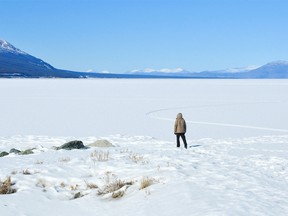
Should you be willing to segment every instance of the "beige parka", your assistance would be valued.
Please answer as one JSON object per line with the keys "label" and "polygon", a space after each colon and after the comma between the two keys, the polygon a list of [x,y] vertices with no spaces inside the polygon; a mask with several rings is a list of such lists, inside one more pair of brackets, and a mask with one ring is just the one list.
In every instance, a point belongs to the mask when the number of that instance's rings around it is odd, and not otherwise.
{"label": "beige parka", "polygon": [[176,120],[175,121],[174,128],[174,132],[175,134],[180,133],[184,133],[185,135],[186,131],[186,123],[183,117],[182,118],[182,113],[178,113],[177,116]]}

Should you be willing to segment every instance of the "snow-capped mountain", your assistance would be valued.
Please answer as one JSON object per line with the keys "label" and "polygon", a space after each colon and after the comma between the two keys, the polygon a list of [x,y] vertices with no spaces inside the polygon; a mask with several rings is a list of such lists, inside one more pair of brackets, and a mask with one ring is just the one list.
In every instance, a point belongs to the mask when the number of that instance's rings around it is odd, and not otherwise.
{"label": "snow-capped mountain", "polygon": [[[188,71],[180,68],[179,70],[173,69],[165,69],[155,70],[151,69],[137,70],[133,70],[128,73],[133,74],[145,74],[161,76],[175,77],[184,78],[235,78],[239,79],[244,78],[288,78],[288,61],[276,61],[264,65],[259,67],[260,66],[256,66],[240,67],[227,69],[211,71],[193,72]],[[169,71],[169,73],[166,72]]]}
{"label": "snow-capped mountain", "polygon": [[18,54],[23,55],[27,55],[27,53],[23,52],[23,51],[13,46],[13,45],[8,42],[4,40],[1,40],[0,38],[0,52],[5,53],[12,53],[18,55]]}
{"label": "snow-capped mountain", "polygon": [[40,59],[30,55],[23,51],[15,47],[11,44],[4,40],[0,40],[0,77],[51,77],[60,75],[60,71],[49,64]]}
{"label": "snow-capped mountain", "polygon": [[[5,40],[0,40],[0,78],[50,78],[54,77],[61,78],[84,78],[88,76],[86,73],[77,72],[58,69],[54,67],[46,62],[27,53],[17,48]],[[97,74],[89,73],[89,77],[97,77]]]}
{"label": "snow-capped mountain", "polygon": [[220,72],[234,73],[247,72],[248,72],[255,69],[259,68],[259,66],[249,66],[245,67],[240,67],[230,68],[223,70],[218,71]]}
{"label": "snow-capped mountain", "polygon": [[266,64],[253,70],[248,71],[250,72],[244,73],[238,73],[234,75],[236,75],[235,78],[288,78],[288,61],[275,61]]}
{"label": "snow-capped mountain", "polygon": [[174,77],[185,77],[186,75],[192,73],[182,68],[175,68],[171,69],[167,68],[159,69],[146,68],[144,69],[140,69],[132,70],[128,72],[127,73],[127,74],[142,75],[157,76]]}
{"label": "snow-capped mountain", "polygon": [[[202,73],[200,72],[191,72],[182,68],[168,69],[170,68],[156,69],[147,68],[142,70],[140,69],[132,70],[127,73],[134,74],[162,74],[179,75],[183,76],[184,75],[190,75],[196,73]],[[248,72],[255,69],[259,68],[259,66],[248,66],[246,67],[241,67],[231,68],[220,70],[212,71],[208,71],[206,72],[215,73],[233,73]],[[202,72],[204,72],[203,70]]]}
{"label": "snow-capped mountain", "polygon": [[168,68],[158,69],[146,68],[142,70],[138,69],[130,71],[129,73],[147,73],[145,74],[150,73],[180,73],[185,72],[185,70],[181,68],[169,69]]}

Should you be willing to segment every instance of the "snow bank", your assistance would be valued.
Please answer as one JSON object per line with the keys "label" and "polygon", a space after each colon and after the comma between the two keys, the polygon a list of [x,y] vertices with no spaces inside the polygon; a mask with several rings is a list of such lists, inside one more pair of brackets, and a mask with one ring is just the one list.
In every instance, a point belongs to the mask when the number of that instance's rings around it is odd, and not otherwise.
{"label": "snow bank", "polygon": [[[241,139],[204,139],[190,140],[188,150],[181,148],[176,148],[174,142],[162,141],[150,137],[117,135],[104,137],[116,146],[112,148],[94,147],[82,150],[55,150],[51,147],[67,142],[70,138],[56,137],[19,136],[0,139],[1,146],[0,151],[8,151],[13,147],[20,148],[24,147],[35,148],[33,155],[17,155],[13,154],[0,158],[0,172],[1,180],[10,175],[17,193],[13,194],[0,196],[1,201],[0,210],[5,215],[77,215],[81,214],[90,215],[176,215],[287,215],[288,209],[288,203],[287,199],[288,189],[288,136],[278,136],[256,137]],[[125,194],[120,198],[112,198],[112,193],[98,195],[102,188],[118,180],[131,183],[119,189]],[[148,187],[141,190],[141,182],[144,178],[149,178],[153,183]],[[100,160],[94,152],[109,152],[107,160]],[[100,137],[82,137],[84,144],[90,143]]]}

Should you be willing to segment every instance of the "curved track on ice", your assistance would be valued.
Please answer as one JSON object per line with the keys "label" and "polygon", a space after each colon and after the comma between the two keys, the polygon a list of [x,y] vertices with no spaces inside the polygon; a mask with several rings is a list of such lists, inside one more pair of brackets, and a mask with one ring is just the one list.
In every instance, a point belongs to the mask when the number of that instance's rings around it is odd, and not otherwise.
{"label": "curved track on ice", "polygon": [[[187,119],[185,119],[187,123],[193,124],[210,125],[214,126],[231,127],[243,128],[250,129],[261,130],[277,132],[283,132],[288,133],[288,130],[286,129],[273,128],[261,127],[250,125],[231,124],[229,123],[210,122],[200,121],[194,121]],[[176,110],[182,109],[186,109],[204,107],[209,107],[212,105],[205,105],[201,106],[195,106],[179,107],[169,108],[154,110],[147,112],[146,115],[147,116],[151,118],[160,120],[169,121],[173,121],[176,119],[171,118],[167,118],[159,116],[158,114],[165,111]],[[247,104],[266,103],[268,102],[257,102],[255,103],[244,103]],[[232,104],[220,104],[218,105],[215,106],[221,106],[230,105]]]}

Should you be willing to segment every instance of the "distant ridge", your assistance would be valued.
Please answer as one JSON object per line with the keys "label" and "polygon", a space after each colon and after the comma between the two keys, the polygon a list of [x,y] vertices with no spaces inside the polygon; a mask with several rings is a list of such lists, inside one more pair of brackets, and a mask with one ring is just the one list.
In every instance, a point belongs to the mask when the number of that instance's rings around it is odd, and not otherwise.
{"label": "distant ridge", "polygon": [[78,72],[58,69],[42,60],[31,55],[15,47],[6,40],[0,40],[0,78],[233,78],[237,79],[260,78],[288,78],[288,61],[277,61],[269,63],[260,67],[244,68],[238,68],[225,70],[211,71],[193,72],[187,71],[181,68],[154,70],[152,69],[136,70],[126,73],[120,74],[106,73]]}
{"label": "distant ridge", "polygon": [[146,74],[159,76],[163,75],[171,77],[200,78],[232,78],[237,79],[260,78],[288,78],[288,61],[275,61],[264,65],[260,67],[255,67],[235,68],[222,70],[212,71],[192,72],[182,69],[176,72],[172,70],[169,72],[161,70],[146,69],[142,70],[135,70],[128,73],[131,74],[138,74],[142,75]]}
{"label": "distant ridge", "polygon": [[59,70],[55,68],[49,64],[40,59],[30,55],[15,47],[8,42],[4,40],[0,40],[0,77],[25,77],[29,78],[48,77],[76,77],[73,73],[66,71]]}

